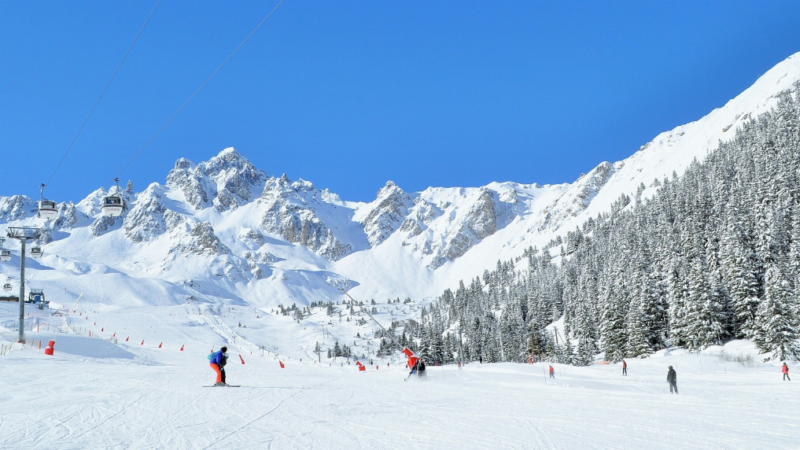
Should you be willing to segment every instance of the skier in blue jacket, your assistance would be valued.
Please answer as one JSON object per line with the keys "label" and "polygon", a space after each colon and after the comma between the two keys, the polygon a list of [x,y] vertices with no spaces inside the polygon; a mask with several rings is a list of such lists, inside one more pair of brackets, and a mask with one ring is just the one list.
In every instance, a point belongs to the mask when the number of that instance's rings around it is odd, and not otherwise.
{"label": "skier in blue jacket", "polygon": [[224,368],[227,362],[228,355],[227,354],[227,347],[222,347],[219,351],[211,354],[210,359],[210,365],[212,369],[216,372],[217,377],[214,386],[227,386],[226,382],[226,374]]}

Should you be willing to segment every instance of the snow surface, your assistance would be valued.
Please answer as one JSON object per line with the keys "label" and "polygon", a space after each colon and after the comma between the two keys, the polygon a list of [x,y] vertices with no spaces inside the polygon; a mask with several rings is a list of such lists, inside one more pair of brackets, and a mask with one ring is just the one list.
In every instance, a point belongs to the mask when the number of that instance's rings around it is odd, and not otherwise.
{"label": "snow surface", "polygon": [[[262,358],[258,344],[243,337],[249,328],[238,328],[238,320],[253,324],[255,310],[223,309],[220,317],[197,305],[116,308],[81,302],[65,323],[48,310],[34,310],[27,320],[28,339],[49,340],[58,326],[54,357],[18,344],[0,360],[0,378],[6,388],[0,392],[4,413],[0,422],[0,448],[29,449],[59,448],[192,449],[219,448],[437,448],[658,448],[706,449],[799,448],[800,381],[782,382],[779,367],[753,361],[751,368],[722,360],[714,354],[754,355],[753,345],[745,340],[691,354],[679,349],[665,350],[646,360],[628,360],[629,376],[622,378],[620,364],[582,367],[556,365],[556,379],[545,378],[543,364],[469,364],[461,371],[455,366],[429,367],[427,380],[403,381],[408,371],[400,360],[379,360],[364,373],[341,361],[313,363],[295,343],[303,325],[279,315],[257,334],[277,349],[287,348],[293,354],[265,352]],[[228,382],[241,388],[203,388],[215,380],[205,356],[227,342],[229,350]],[[680,395],[670,395],[666,379],[667,365],[676,367]],[[15,320],[15,303],[0,305],[0,323],[8,326]],[[9,345],[15,333],[0,331],[0,344]],[[86,334],[91,329],[97,338],[68,334],[68,330]],[[117,345],[109,340],[116,329]],[[791,372],[800,372],[800,365],[794,364]]]}

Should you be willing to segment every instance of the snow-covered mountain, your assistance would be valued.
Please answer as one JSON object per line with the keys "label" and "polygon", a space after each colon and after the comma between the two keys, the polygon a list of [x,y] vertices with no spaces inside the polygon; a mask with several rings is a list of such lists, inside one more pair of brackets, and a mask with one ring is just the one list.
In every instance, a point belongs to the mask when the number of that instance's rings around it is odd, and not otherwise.
{"label": "snow-covered mountain", "polygon": [[[462,279],[474,277],[495,266],[497,260],[520,256],[525,248],[543,245],[609,208],[622,194],[650,196],[654,180],[681,174],[695,158],[699,159],[736,134],[739,126],[774,106],[777,95],[800,80],[800,54],[795,54],[766,73],[751,88],[701,119],[662,133],[627,159],[614,163],[604,162],[572,183],[545,185],[505,182],[470,188],[432,188],[410,194],[389,180],[372,202],[349,202],[326,189],[319,189],[308,181],[267,174],[230,147],[198,165],[181,157],[162,185],[155,182],[138,193],[130,185],[120,192],[128,207],[121,218],[103,217],[99,211],[106,191],[99,189],[77,203],[60,203],[58,219],[45,223],[36,218],[35,202],[24,196],[0,197],[0,234],[9,226],[38,225],[47,229],[39,243],[44,245],[45,257],[28,263],[32,287],[51,289],[54,296],[80,294],[107,298],[109,302],[177,303],[189,298],[206,299],[225,298],[262,307],[342,298],[338,288],[351,288],[355,298],[433,297]],[[18,249],[8,240],[5,245],[16,252],[11,262],[0,264],[0,273],[11,278],[18,277]],[[165,298],[142,298],[136,286],[158,286]]]}

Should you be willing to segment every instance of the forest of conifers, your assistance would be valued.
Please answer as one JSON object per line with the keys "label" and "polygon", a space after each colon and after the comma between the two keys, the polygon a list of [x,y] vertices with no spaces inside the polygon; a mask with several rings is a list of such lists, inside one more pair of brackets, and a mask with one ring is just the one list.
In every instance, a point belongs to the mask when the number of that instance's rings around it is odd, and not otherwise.
{"label": "forest of conifers", "polygon": [[[654,194],[642,184],[633,198],[622,195],[609,210],[540,249],[531,248],[515,261],[498,262],[496,269],[446,292],[423,313],[420,323],[407,324],[404,337],[430,362],[455,362],[462,348],[464,361],[528,361],[529,356],[580,365],[592,364],[599,353],[609,362],[628,357],[643,357],[668,346],[699,349],[737,339],[752,339],[768,359],[799,359],[800,297],[800,85],[781,94],[776,108],[746,123],[731,141],[723,143],[702,162],[694,161],[683,175],[653,181]],[[551,331],[545,327],[563,317],[563,331]]]}

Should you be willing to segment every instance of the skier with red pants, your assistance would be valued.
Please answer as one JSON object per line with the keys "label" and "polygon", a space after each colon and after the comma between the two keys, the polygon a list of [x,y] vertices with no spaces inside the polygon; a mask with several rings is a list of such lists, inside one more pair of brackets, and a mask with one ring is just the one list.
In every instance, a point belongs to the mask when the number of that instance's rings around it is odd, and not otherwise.
{"label": "skier with red pants", "polygon": [[791,381],[789,377],[789,370],[788,366],[786,362],[784,362],[782,367],[783,379],[784,381],[789,380],[787,381]]}
{"label": "skier with red pants", "polygon": [[220,350],[209,355],[209,360],[211,368],[216,372],[216,381],[214,386],[227,386],[226,382],[226,376],[224,366],[226,365],[228,357],[227,351],[227,347],[223,346]]}

